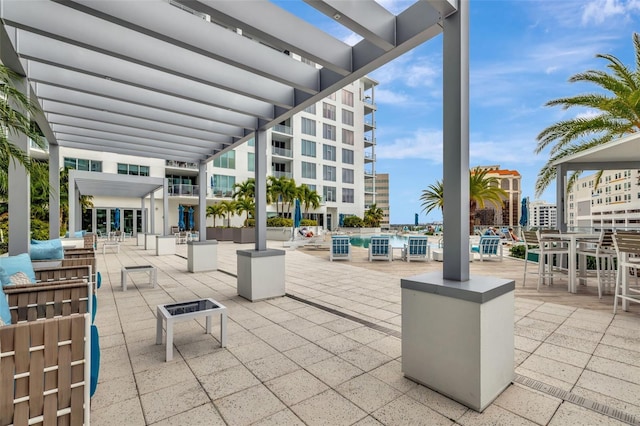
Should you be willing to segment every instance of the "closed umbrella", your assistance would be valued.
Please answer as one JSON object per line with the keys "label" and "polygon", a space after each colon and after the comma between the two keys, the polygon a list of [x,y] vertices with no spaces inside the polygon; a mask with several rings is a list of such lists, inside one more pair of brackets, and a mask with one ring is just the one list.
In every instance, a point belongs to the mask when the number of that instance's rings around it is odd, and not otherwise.
{"label": "closed umbrella", "polygon": [[344,219],[345,215],[343,214],[339,214],[339,227],[344,227]]}
{"label": "closed umbrella", "polygon": [[119,230],[120,228],[120,209],[118,208],[116,208],[114,214],[114,226],[115,230]]}
{"label": "closed umbrella", "polygon": [[301,208],[299,198],[295,200],[294,221],[294,228],[298,228],[300,225],[302,218]]}
{"label": "closed umbrella", "polygon": [[524,227],[526,227],[528,223],[528,201],[526,197],[522,199],[521,214],[520,221],[519,219],[519,224]]}
{"label": "closed umbrella", "polygon": [[194,211],[192,207],[190,205],[188,212],[188,217],[189,229],[192,230],[193,230],[194,226]]}
{"label": "closed umbrella", "polygon": [[184,207],[181,205],[179,205],[178,210],[178,226],[180,231],[184,230],[185,226],[184,219]]}

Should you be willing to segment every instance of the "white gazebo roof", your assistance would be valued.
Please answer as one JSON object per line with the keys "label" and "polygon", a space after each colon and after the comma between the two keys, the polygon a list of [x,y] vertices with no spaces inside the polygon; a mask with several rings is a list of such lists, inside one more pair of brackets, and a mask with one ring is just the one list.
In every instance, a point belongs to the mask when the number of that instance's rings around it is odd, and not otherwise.
{"label": "white gazebo roof", "polygon": [[563,165],[568,170],[607,170],[630,169],[640,168],[640,134],[633,134],[614,141],[606,143],[566,157],[559,160],[554,163],[555,166]]}

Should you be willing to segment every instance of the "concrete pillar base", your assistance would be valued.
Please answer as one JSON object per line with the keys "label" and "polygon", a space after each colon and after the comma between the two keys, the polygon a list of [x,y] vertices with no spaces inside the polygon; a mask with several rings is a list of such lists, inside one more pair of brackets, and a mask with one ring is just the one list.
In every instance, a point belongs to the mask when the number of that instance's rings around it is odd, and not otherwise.
{"label": "concrete pillar base", "polygon": [[267,249],[258,251],[254,250],[237,250],[237,277],[238,295],[251,301],[257,301],[277,297],[281,297],[285,295],[285,250]]}
{"label": "concrete pillar base", "polygon": [[156,246],[155,248],[157,256],[166,255],[174,255],[176,252],[176,241],[175,236],[171,235],[172,236],[161,236],[157,235],[156,238]]}
{"label": "concrete pillar base", "polygon": [[145,234],[143,233],[137,233],[136,240],[136,245],[139,246],[144,246],[145,244]]}
{"label": "concrete pillar base", "polygon": [[145,242],[144,246],[145,250],[155,250],[156,248],[156,238],[157,234],[153,234],[147,233],[143,235],[145,235]]}
{"label": "concrete pillar base", "polygon": [[416,276],[401,280],[402,294],[402,370],[405,376],[455,400],[477,411],[482,411],[512,382],[514,375],[514,281],[492,277],[476,276],[465,282],[444,280],[440,271]]}
{"label": "concrete pillar base", "polygon": [[210,240],[206,241],[190,241],[187,243],[188,247],[188,268],[189,272],[196,272],[213,271],[217,270],[217,248],[218,242],[215,240]]}

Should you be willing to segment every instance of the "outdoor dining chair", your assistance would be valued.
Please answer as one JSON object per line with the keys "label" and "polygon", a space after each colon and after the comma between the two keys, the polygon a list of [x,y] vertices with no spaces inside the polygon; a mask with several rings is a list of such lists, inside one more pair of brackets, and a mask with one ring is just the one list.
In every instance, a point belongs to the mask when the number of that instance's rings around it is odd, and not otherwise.
{"label": "outdoor dining chair", "polygon": [[392,250],[389,236],[372,236],[369,243],[369,254],[368,252],[369,261],[376,260],[383,260],[392,261]]}
{"label": "outdoor dining chair", "polygon": [[592,243],[585,246],[578,247],[577,252],[578,255],[584,255],[594,257],[596,262],[596,273],[598,285],[598,290],[599,298],[602,298],[602,294],[605,286],[610,289],[615,282],[616,276],[616,270],[614,264],[614,258],[617,256],[613,240],[613,231],[609,230],[602,230],[599,239],[596,243]]}
{"label": "outdoor dining chair", "polygon": [[617,274],[614,292],[614,305],[613,314],[617,312],[618,299],[622,300],[624,309],[626,310],[626,302],[635,302],[640,303],[640,289],[637,285],[629,286],[629,272],[632,271],[636,278],[640,267],[640,233],[632,232],[616,232],[613,236],[613,240],[617,255]]}
{"label": "outdoor dining chair", "polygon": [[[538,256],[538,268],[537,273],[538,275],[537,290],[540,291],[540,285],[543,284],[545,279],[549,278],[549,284],[553,284],[554,268],[554,257],[556,257],[558,266],[560,262],[559,255],[568,254],[568,248],[559,243],[556,243],[551,240],[541,241],[540,236],[540,231],[522,231],[525,249],[525,263],[523,281],[523,288],[526,283],[528,262],[533,261],[530,257],[530,253]],[[553,233],[546,230],[545,233]]]}

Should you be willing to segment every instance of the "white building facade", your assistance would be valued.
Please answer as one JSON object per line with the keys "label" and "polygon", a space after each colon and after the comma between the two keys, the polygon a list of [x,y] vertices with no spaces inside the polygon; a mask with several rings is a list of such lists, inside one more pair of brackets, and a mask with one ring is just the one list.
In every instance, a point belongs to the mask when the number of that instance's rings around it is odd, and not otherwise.
{"label": "white building facade", "polygon": [[557,208],[555,204],[540,200],[537,200],[529,203],[529,208],[528,227],[555,229],[557,226]]}
{"label": "white building facade", "polygon": [[567,196],[567,224],[569,228],[612,229],[640,228],[640,170],[607,170],[602,173],[600,180],[596,185],[596,173],[578,179]]}
{"label": "white building facade", "polygon": [[[284,176],[295,179],[296,185],[305,184],[319,194],[323,200],[319,208],[302,212],[303,216],[317,221],[318,225],[329,230],[339,227],[342,218],[349,215],[363,216],[366,207],[375,202],[376,193],[375,186],[375,89],[377,81],[364,77],[274,127],[268,131],[269,148],[267,162],[270,166],[270,174],[276,177]],[[252,139],[246,144],[223,154],[207,165],[207,188],[200,188],[198,184],[198,165],[169,159],[163,160],[65,148],[60,149],[60,167],[67,166],[81,170],[168,178],[169,199],[169,226],[178,226],[179,205],[183,207],[185,226],[190,229],[186,214],[193,207],[193,221],[197,227],[198,196],[201,190],[206,190],[208,205],[231,199],[235,185],[253,177],[255,154]],[[134,234],[142,231],[143,215],[149,220],[149,201],[143,209],[139,198],[93,197],[93,207],[82,213],[82,229],[105,232],[113,229],[116,209],[120,210],[120,230]],[[156,202],[154,206],[155,224],[162,224],[162,202]],[[243,226],[244,215],[230,215],[229,222],[231,226]],[[270,215],[276,215],[276,207],[274,203],[267,208]],[[207,218],[207,226],[213,226],[214,218]],[[222,218],[216,218],[216,225],[222,225]],[[285,215],[293,215],[292,211],[285,210]],[[159,191],[154,197],[162,198]]]}

